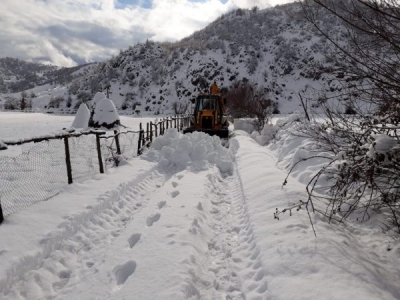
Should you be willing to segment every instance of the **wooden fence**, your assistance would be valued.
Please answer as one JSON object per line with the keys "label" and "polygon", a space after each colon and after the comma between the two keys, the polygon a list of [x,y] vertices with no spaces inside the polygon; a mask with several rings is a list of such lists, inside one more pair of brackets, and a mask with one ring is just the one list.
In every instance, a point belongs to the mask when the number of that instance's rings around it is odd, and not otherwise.
{"label": "wooden fence", "polygon": [[[103,159],[103,155],[101,149],[101,139],[114,139],[115,143],[115,152],[119,155],[123,154],[120,145],[120,136],[129,133],[138,134],[137,149],[136,154],[138,156],[142,154],[145,147],[147,147],[152,143],[155,138],[164,134],[167,129],[171,128],[175,128],[179,131],[188,126],[190,121],[190,116],[176,116],[172,117],[167,117],[162,119],[157,122],[148,122],[143,126],[141,122],[139,126],[139,131],[122,131],[114,130],[114,134],[110,135],[106,135],[106,131],[93,129],[85,131],[65,130],[59,134],[15,141],[2,141],[7,146],[0,149],[3,150],[8,146],[20,145],[33,142],[34,143],[39,143],[52,140],[63,140],[65,153],[66,179],[68,184],[73,184],[73,175],[71,161],[71,157],[69,141],[70,138],[78,138],[85,135],[94,135],[96,143],[98,166],[99,164],[99,173],[104,173],[105,169]],[[3,210],[0,196],[0,224],[4,219]]]}

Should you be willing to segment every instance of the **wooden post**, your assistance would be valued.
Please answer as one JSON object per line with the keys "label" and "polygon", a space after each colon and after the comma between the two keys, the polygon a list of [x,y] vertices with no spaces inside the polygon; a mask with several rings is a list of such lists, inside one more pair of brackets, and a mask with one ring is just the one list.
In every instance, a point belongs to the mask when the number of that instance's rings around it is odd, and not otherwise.
{"label": "wooden post", "polygon": [[167,117],[167,121],[166,119],[167,122],[166,127],[167,131],[169,128],[169,119]]}
{"label": "wooden post", "polygon": [[151,120],[150,123],[150,142],[154,141],[153,140],[153,129],[152,131],[153,127],[153,124]]}
{"label": "wooden post", "polygon": [[146,141],[150,140],[149,139],[149,123],[146,123]]}
{"label": "wooden post", "polygon": [[99,165],[99,169],[101,174],[105,173],[104,172],[104,168],[103,165],[101,152],[100,139],[100,135],[98,134],[96,134],[96,141],[98,157]]}
{"label": "wooden post", "polygon": [[144,143],[142,145],[142,138],[144,138],[144,133],[142,129],[142,123],[140,123],[139,135],[138,142],[137,156],[139,156],[141,153],[141,147],[142,147]]}
{"label": "wooden post", "polygon": [[164,120],[160,123],[160,136],[163,134]]}
{"label": "wooden post", "polygon": [[158,131],[157,127],[158,127],[160,123],[157,125],[158,124],[154,124],[155,130],[155,136],[157,139],[158,135]]}
{"label": "wooden post", "polygon": [[69,144],[68,137],[64,137],[65,151],[65,157],[67,172],[68,184],[72,184],[73,183],[72,172],[71,162],[70,157]]}
{"label": "wooden post", "polygon": [[4,221],[3,210],[2,211],[1,201],[1,197],[0,200],[0,224]]}
{"label": "wooden post", "polygon": [[119,132],[116,130],[114,130],[116,145],[117,150],[117,154],[121,155],[120,143],[119,142]]}
{"label": "wooden post", "polygon": [[175,114],[174,123],[174,128],[177,128],[177,117]]}

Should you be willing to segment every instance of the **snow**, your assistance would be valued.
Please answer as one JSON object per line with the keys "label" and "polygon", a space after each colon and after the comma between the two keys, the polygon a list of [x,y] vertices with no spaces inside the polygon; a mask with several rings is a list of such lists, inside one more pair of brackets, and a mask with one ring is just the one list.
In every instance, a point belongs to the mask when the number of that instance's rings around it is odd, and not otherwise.
{"label": "snow", "polygon": [[120,121],[117,110],[114,104],[111,100],[107,98],[103,98],[96,104],[94,113],[93,117],[93,121],[99,125],[99,126],[103,126],[105,127],[116,123]]}
{"label": "snow", "polygon": [[[277,131],[267,146],[262,146],[243,130],[236,130],[227,148],[220,146],[218,138],[199,133],[184,135],[170,128],[164,136],[157,138],[144,155],[133,159],[121,167],[108,169],[105,175],[98,174],[93,180],[68,186],[65,191],[47,201],[36,204],[9,216],[0,227],[0,252],[0,299],[283,299],[400,299],[398,284],[400,245],[375,227],[353,223],[339,224],[331,223],[317,215],[311,215],[317,237],[313,233],[307,213],[302,210],[280,216],[280,221],[272,218],[275,211],[292,205],[307,197],[303,183],[292,177],[283,188],[287,165],[295,163],[301,148],[305,156],[312,147],[307,139],[290,135],[301,123],[293,116],[275,122]],[[311,174],[312,162],[297,169],[296,178]],[[272,129],[270,125],[261,136],[267,136]]]}
{"label": "snow", "polygon": [[101,102],[99,101],[106,98],[107,98],[105,94],[102,92],[97,92],[93,98],[92,102],[92,106],[95,107],[96,107],[97,103]]}
{"label": "snow", "polygon": [[167,131],[165,135],[155,140],[148,151],[143,156],[143,158],[152,161],[156,161],[159,165],[159,169],[165,172],[175,170],[177,171],[189,168],[193,171],[198,171],[209,168],[209,164],[215,164],[219,169],[221,173],[231,172],[233,168],[233,160],[232,153],[222,146],[219,138],[215,136],[210,136],[201,132],[193,132],[182,137],[180,133],[175,128]]}
{"label": "snow", "polygon": [[87,128],[89,123],[90,116],[90,112],[86,104],[82,103],[79,107],[74,120],[71,126],[73,128]]}

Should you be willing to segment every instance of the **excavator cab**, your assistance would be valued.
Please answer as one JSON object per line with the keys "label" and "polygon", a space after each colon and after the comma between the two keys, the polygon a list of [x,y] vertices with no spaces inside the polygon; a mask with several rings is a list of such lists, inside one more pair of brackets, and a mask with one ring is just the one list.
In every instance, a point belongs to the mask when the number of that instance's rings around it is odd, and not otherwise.
{"label": "excavator cab", "polygon": [[199,131],[207,133],[211,135],[216,135],[222,138],[226,138],[229,134],[227,117],[225,114],[225,109],[226,99],[222,99],[220,94],[200,94],[191,102],[194,103],[194,109],[193,113],[191,117],[191,122],[190,127],[184,129],[184,133],[189,133],[195,131]]}

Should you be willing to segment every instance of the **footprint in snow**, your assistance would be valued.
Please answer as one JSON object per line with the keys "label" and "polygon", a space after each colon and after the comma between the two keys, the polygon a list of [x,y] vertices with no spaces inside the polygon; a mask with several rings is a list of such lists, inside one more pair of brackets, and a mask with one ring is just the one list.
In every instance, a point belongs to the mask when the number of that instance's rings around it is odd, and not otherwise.
{"label": "footprint in snow", "polygon": [[164,207],[166,205],[166,201],[160,201],[158,204],[158,208],[160,209]]}
{"label": "footprint in snow", "polygon": [[178,185],[178,183],[176,182],[172,182],[172,185],[175,189]]}
{"label": "footprint in snow", "polygon": [[137,244],[141,237],[141,234],[139,233],[134,233],[136,234],[132,234],[128,240],[128,242],[130,246],[130,248],[132,248]]}
{"label": "footprint in snow", "polygon": [[133,274],[135,270],[137,265],[135,261],[131,260],[130,260],[124,264],[114,267],[113,272],[115,275],[117,285],[121,285],[125,283],[128,278]]}
{"label": "footprint in snow", "polygon": [[180,193],[179,191],[174,191],[171,193],[171,197],[173,198],[177,197]]}
{"label": "footprint in snow", "polygon": [[151,227],[152,225],[160,219],[161,215],[160,213],[156,213],[148,217],[146,222],[147,224],[147,226]]}

